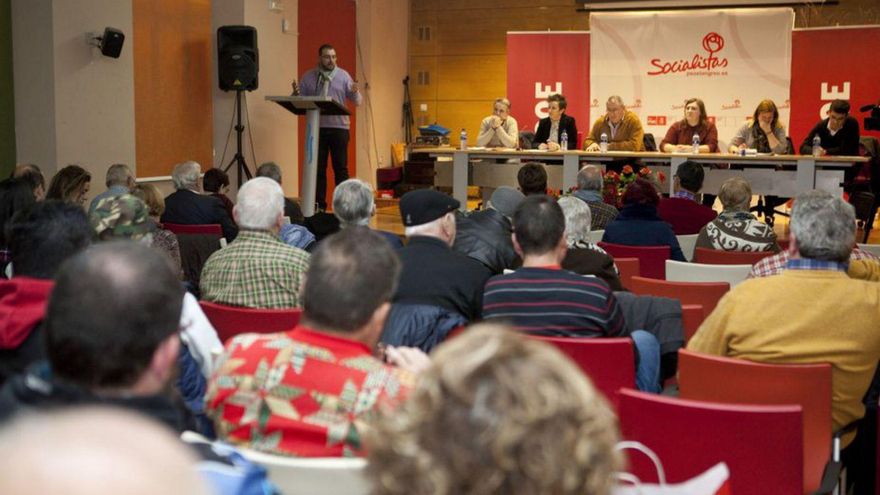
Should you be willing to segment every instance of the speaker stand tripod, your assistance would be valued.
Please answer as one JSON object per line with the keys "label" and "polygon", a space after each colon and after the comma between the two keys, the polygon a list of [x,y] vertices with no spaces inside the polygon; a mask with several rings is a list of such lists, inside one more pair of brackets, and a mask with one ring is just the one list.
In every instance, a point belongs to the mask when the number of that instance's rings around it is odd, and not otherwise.
{"label": "speaker stand tripod", "polygon": [[247,177],[248,181],[253,177],[247,165],[242,152],[242,137],[244,130],[242,123],[241,102],[242,94],[243,90],[237,88],[234,111],[236,120],[236,125],[234,128],[236,132],[236,152],[234,156],[226,166],[224,172],[228,172],[233,164],[237,164],[238,187],[240,188],[244,182],[243,177]]}

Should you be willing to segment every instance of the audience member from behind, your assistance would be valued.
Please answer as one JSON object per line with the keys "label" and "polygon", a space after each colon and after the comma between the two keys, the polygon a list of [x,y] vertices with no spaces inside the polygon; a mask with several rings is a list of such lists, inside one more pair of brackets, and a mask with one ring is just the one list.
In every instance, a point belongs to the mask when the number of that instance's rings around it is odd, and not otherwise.
{"label": "audience member from behind", "polygon": [[565,97],[560,94],[553,94],[547,97],[548,111],[548,116],[539,121],[533,142],[536,148],[553,152],[560,150],[563,132],[565,132],[568,142],[568,150],[577,149],[578,133],[575,118],[566,114],[567,102]]}
{"label": "audience member from behind", "polygon": [[452,250],[456,234],[455,210],[459,209],[460,203],[446,194],[427,189],[407,192],[401,199],[399,206],[408,242],[406,247],[399,251],[402,262],[400,282],[393,300],[395,304],[408,304],[436,306],[460,315],[470,322],[479,319],[483,285],[490,275],[490,271],[480,263]]}
{"label": "audience member from behind", "polygon": [[517,175],[517,179],[520,191],[526,196],[533,195],[542,195],[547,194],[547,173],[542,163],[534,162],[527,162],[520,167]]}
{"label": "audience member from behind", "polygon": [[0,449],[13,455],[7,455],[0,469],[0,493],[11,495],[62,493],[69,495],[112,495],[125,493],[131,495],[177,494],[205,495],[210,494],[194,467],[198,459],[171,432],[142,416],[116,409],[104,408],[77,408],[68,411],[21,416],[0,431]]}
{"label": "audience member from behind", "polygon": [[389,301],[394,292],[400,264],[392,248],[378,235],[363,227],[350,227],[326,239],[314,253],[303,289],[303,313],[299,325],[290,331],[272,334],[246,334],[237,336],[228,342],[224,360],[210,382],[207,398],[207,409],[214,419],[219,436],[232,443],[275,454],[314,457],[358,455],[362,452],[361,435],[365,421],[379,409],[400,402],[414,383],[414,374],[428,364],[427,356],[416,350],[392,348],[386,350],[386,359],[404,369],[390,367],[372,356],[390,306]]}
{"label": "audience member from behind", "polygon": [[[376,213],[376,209],[373,190],[370,184],[358,179],[352,178],[341,183],[335,188],[332,201],[333,213],[339,221],[341,228],[356,226],[369,227],[369,221]],[[388,241],[393,248],[398,249],[404,247],[400,237],[391,232],[377,230],[375,231]]]}
{"label": "audience member from behind", "polygon": [[728,179],[721,185],[718,198],[722,204],[723,210],[718,218],[708,223],[701,229],[697,238],[696,247],[729,251],[745,251],[752,252],[771,251],[776,252],[780,251],[773,228],[757,220],[750,212],[750,205],[752,194],[750,183],[741,177],[733,177]]}
{"label": "audience member from behind", "polygon": [[89,192],[91,176],[89,172],[77,165],[68,165],[57,172],[50,182],[46,195],[46,199],[52,199],[70,203],[84,207],[87,194]]}
{"label": "audience member from behind", "polygon": [[699,153],[718,153],[718,142],[717,129],[714,123],[709,121],[707,117],[704,102],[698,98],[688,98],[684,103],[684,118],[672,124],[660,144],[660,150],[667,153],[684,152],[693,154],[693,138],[697,135],[699,142]]}
{"label": "audience member from behind", "polygon": [[606,105],[606,114],[595,121],[591,130],[583,144],[584,150],[594,152],[600,151],[601,134],[606,134],[609,151],[644,151],[644,132],[638,116],[633,112],[627,109],[621,97],[616,95],[608,98]]}
{"label": "audience member from behind", "polygon": [[[748,280],[731,289],[689,342],[688,349],[709,354],[739,358],[759,362],[788,363],[830,363],[832,368],[832,423],[835,431],[866,415],[862,400],[872,382],[880,355],[880,335],[877,331],[878,311],[880,307],[880,283],[849,279],[846,274],[846,265],[855,242],[855,214],[852,205],[826,192],[814,190],[797,195],[792,209],[790,222],[792,255],[783,272],[777,276]],[[844,449],[844,463],[850,455],[858,458],[860,452]],[[849,445],[853,435],[844,435],[843,446]]]}
{"label": "audience member from behind", "polygon": [[229,178],[226,172],[218,168],[211,168],[202,176],[203,190],[210,196],[220,199],[223,204],[226,211],[230,218],[234,217],[232,211],[235,204],[227,197],[230,186]]}
{"label": "audience member from behind", "polygon": [[483,119],[480,126],[480,131],[475,145],[479,147],[502,148],[516,148],[519,140],[519,133],[517,121],[510,114],[511,103],[507,98],[497,98],[493,104],[493,114]]}
{"label": "audience member from behind", "polygon": [[45,179],[39,167],[34,164],[17,164],[9,178],[21,179],[29,184],[33,192],[34,197],[37,201],[41,201],[45,199],[46,193]]}
{"label": "audience member from behind", "polygon": [[23,371],[28,365],[43,358],[42,330],[39,324],[44,318],[48,299],[54,285],[52,280],[63,262],[88,246],[94,235],[84,211],[77,206],[57,201],[44,201],[32,205],[15,214],[6,227],[5,232],[11,254],[13,279],[0,281],[0,384],[16,373]]}
{"label": "audience member from behind", "polygon": [[511,187],[501,186],[493,192],[486,209],[474,212],[467,216],[461,215],[456,218],[456,233],[453,249],[482,263],[494,274],[500,274],[506,269],[512,269],[522,263],[514,249],[511,238],[512,230],[511,218],[524,197],[522,193]]}
{"label": "audience member from behind", "polygon": [[660,199],[655,186],[649,181],[643,178],[638,178],[628,186],[622,198],[623,206],[617,218],[606,227],[602,242],[635,246],[669,246],[671,259],[679,261],[686,261],[677,239],[669,224],[659,217],[657,209]]}
{"label": "audience member from behind", "polygon": [[234,210],[235,219],[240,229],[238,238],[226,248],[214,252],[207,260],[202,270],[200,287],[203,300],[229,305],[257,308],[292,308],[300,306],[300,289],[304,275],[309,263],[309,254],[302,250],[283,243],[278,236],[283,223],[283,191],[278,183],[268,178],[260,177],[246,182],[239,191],[237,203]]}
{"label": "audience member from behind", "polygon": [[571,195],[585,202],[589,207],[591,214],[591,230],[604,230],[607,225],[616,218],[619,212],[615,207],[604,202],[603,192],[604,186],[604,181],[602,170],[598,167],[594,165],[587,165],[578,172],[577,181],[577,188]]}
{"label": "audience member from behind", "polygon": [[656,338],[647,332],[640,330],[629,333],[622,313],[608,284],[599,278],[582,276],[562,269],[560,265],[566,255],[565,220],[562,210],[554,199],[547,196],[533,196],[525,199],[516,211],[513,221],[514,233],[513,238],[514,246],[523,259],[523,267],[510,274],[494,276],[486,284],[483,299],[483,318],[512,324],[518,330],[529,334],[583,338],[616,337],[632,336],[639,361],[637,372],[637,385],[641,390],[659,392],[659,345]]}
{"label": "audience member from behind", "polygon": [[44,343],[48,362],[35,365],[9,381],[0,396],[0,411],[10,413],[23,409],[42,410],[80,404],[106,404],[134,410],[156,419],[177,432],[195,428],[192,418],[177,398],[170,395],[169,386],[174,375],[180,347],[178,332],[183,290],[162,255],[147,247],[131,242],[114,242],[95,246],[72,257],[60,268],[43,323]]}
{"label": "audience member from behind", "polygon": [[565,237],[568,250],[561,264],[562,268],[582,275],[594,275],[604,280],[614,292],[624,290],[620,280],[618,271],[611,256],[596,244],[590,241],[591,219],[591,209],[586,203],[572,196],[559,198],[558,203],[563,212],[565,219]]}
{"label": "audience member from behind", "polygon": [[659,216],[670,225],[676,235],[689,235],[696,234],[708,223],[715,219],[717,214],[713,209],[697,202],[697,195],[702,188],[705,173],[701,164],[688,161],[679,166],[674,177],[674,193],[672,197],[661,200],[657,208]]}
{"label": "audience member from behind", "polygon": [[5,233],[5,227],[15,213],[35,203],[32,186],[23,180],[11,178],[0,181],[0,274],[2,274],[10,260],[9,243]]}
{"label": "audience member from behind", "polygon": [[190,225],[217,224],[221,225],[223,235],[230,243],[239,231],[226,211],[222,201],[216,198],[199,193],[199,177],[201,168],[199,164],[193,161],[186,161],[175,166],[172,172],[172,179],[176,191],[165,198],[165,210],[161,217],[161,222],[166,223]]}
{"label": "audience member from behind", "polygon": [[[282,184],[282,176],[280,167],[275,162],[265,162],[258,167],[255,174],[256,177],[267,177],[273,180],[279,184]],[[284,213],[289,219],[291,223],[300,224],[304,222],[303,214],[299,204],[292,198],[284,197]]]}
{"label": "audience member from behind", "polygon": [[107,190],[97,195],[91,202],[87,213],[91,216],[99,202],[107,197],[116,196],[129,193],[136,185],[134,173],[126,164],[114,164],[109,167],[106,174],[105,183]]}
{"label": "audience member from behind", "polygon": [[437,350],[431,367],[424,372],[410,398],[400,409],[391,412],[375,424],[368,437],[368,476],[377,495],[576,494],[608,495],[615,486],[615,472],[622,469],[623,462],[615,447],[619,437],[616,420],[608,405],[581,371],[568,359],[550,345],[524,338],[499,325],[483,324],[471,328]]}
{"label": "audience member from behind", "polygon": [[158,189],[155,185],[148,183],[138,184],[132,189],[131,194],[143,201],[147,208],[148,212],[148,222],[154,226],[152,233],[152,246],[163,251],[168,255],[179,272],[179,276],[183,279],[183,271],[179,243],[176,235],[167,229],[161,228],[159,220],[165,209],[165,201]]}

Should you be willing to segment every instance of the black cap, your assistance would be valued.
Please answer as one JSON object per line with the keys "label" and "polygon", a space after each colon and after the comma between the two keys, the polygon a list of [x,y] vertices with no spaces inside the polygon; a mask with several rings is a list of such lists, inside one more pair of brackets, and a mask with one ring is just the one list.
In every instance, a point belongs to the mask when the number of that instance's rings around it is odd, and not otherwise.
{"label": "black cap", "polygon": [[402,220],[405,227],[422,225],[438,219],[461,206],[459,201],[447,195],[431,189],[420,189],[406,193],[402,196],[399,205]]}

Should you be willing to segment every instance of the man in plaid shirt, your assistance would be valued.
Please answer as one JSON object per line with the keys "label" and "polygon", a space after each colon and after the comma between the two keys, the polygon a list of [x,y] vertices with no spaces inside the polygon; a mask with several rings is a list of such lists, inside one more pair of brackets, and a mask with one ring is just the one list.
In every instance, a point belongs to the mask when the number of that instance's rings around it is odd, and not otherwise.
{"label": "man in plaid shirt", "polygon": [[[753,265],[747,278],[765,277],[779,274],[784,271],[791,256],[790,250],[785,250],[775,255],[764,258]],[[869,260],[878,261],[878,258],[869,252],[861,250],[857,247],[854,247],[850,256],[850,261],[865,260]]]}
{"label": "man in plaid shirt", "polygon": [[284,194],[279,184],[268,178],[257,177],[244,184],[238,194],[238,201],[233,212],[240,229],[238,236],[227,248],[214,252],[205,263],[201,276],[201,293],[204,300],[230,305],[257,308],[290,308],[300,306],[299,293],[303,277],[309,265],[309,254],[300,249],[287,245],[279,239],[278,234],[283,223]]}

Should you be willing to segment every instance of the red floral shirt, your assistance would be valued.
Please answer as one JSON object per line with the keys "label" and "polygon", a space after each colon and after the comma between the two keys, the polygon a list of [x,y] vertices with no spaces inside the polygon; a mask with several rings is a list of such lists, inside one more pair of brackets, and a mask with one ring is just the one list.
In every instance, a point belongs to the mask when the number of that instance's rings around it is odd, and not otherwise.
{"label": "red floral shirt", "polygon": [[380,407],[389,407],[400,401],[413,386],[414,376],[406,372],[386,365],[374,357],[366,346],[359,342],[299,326],[288,332],[271,334],[242,334],[231,340],[217,370],[211,378],[206,396],[206,411],[214,420],[218,436],[234,444],[273,454],[314,457],[353,456],[362,454],[358,425]]}

